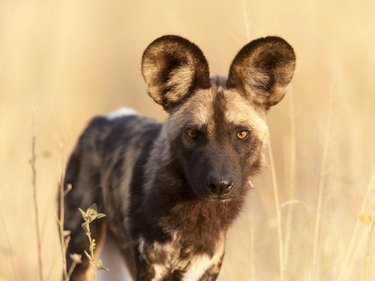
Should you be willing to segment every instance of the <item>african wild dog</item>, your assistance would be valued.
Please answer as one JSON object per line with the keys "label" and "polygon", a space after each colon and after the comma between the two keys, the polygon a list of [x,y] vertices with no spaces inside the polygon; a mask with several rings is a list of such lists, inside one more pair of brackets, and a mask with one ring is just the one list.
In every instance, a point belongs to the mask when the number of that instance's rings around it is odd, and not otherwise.
{"label": "african wild dog", "polygon": [[[81,220],[78,208],[85,209],[95,201],[107,215],[106,219],[95,224],[93,231],[98,244],[102,244],[106,233],[114,237],[135,280],[216,280],[223,260],[226,231],[239,213],[251,184],[250,180],[260,169],[269,131],[265,121],[266,112],[284,97],[286,87],[292,78],[295,65],[295,55],[291,46],[280,37],[268,37],[255,40],[243,47],[232,62],[228,78],[210,78],[208,64],[202,52],[196,45],[185,39],[177,36],[164,36],[152,42],[144,52],[142,60],[142,72],[148,87],[148,94],[170,114],[163,125],[128,110],[122,116],[112,115],[94,118],[83,133],[68,163],[65,184],[72,183],[73,189],[65,201],[66,229],[73,231],[68,253],[82,253],[87,246],[85,237],[80,225]],[[72,280],[84,280],[89,265],[85,262],[75,270]]]}

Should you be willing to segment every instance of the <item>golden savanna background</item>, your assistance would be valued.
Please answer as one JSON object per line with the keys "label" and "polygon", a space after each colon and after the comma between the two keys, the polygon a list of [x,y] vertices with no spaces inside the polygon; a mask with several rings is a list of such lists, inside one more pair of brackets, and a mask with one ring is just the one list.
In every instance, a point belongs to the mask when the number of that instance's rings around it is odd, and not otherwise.
{"label": "golden savanna background", "polygon": [[39,280],[37,256],[36,228],[33,203],[32,172],[30,164],[32,136],[36,137],[36,181],[39,212],[44,280],[60,280],[62,266],[61,251],[58,236],[56,202],[57,187],[65,162],[79,135],[90,118],[97,114],[105,114],[121,106],[133,107],[140,113],[162,120],[167,116],[147,95],[140,69],[141,53],[151,41],[164,34],[178,34],[195,42],[204,52],[209,62],[211,74],[227,74],[231,61],[239,49],[252,39],[268,35],[277,35],[286,39],[295,49],[297,56],[297,68],[286,98],[268,114],[271,134],[272,154],[267,166],[254,183],[255,187],[248,198],[246,208],[229,232],[225,258],[220,280],[267,281],[279,280],[304,281],[324,280],[337,281],[375,281],[375,113],[375,2],[370,0],[358,1],[302,1],[298,0],[276,1],[247,0],[187,1],[67,0],[63,1],[25,0],[9,1],[1,0],[0,5],[0,281]]}

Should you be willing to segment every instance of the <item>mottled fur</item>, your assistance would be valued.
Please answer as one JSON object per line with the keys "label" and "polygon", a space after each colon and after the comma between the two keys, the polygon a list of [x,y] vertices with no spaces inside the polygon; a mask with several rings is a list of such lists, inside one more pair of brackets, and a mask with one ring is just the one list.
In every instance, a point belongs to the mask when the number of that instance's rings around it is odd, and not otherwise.
{"label": "mottled fur", "polygon": [[[279,37],[267,37],[250,42],[236,56],[231,66],[228,81],[222,77],[209,78],[208,63],[198,46],[179,36],[163,36],[150,44],[144,52],[142,60],[142,72],[149,89],[149,95],[169,113],[168,119],[162,124],[138,115],[133,111],[125,111],[125,115],[114,114],[93,119],[81,136],[67,166],[65,184],[73,184],[73,189],[65,201],[66,221],[65,228],[72,231],[72,239],[67,253],[82,253],[87,246],[86,238],[80,228],[81,220],[77,208],[86,208],[94,202],[108,215],[105,219],[94,223],[93,232],[98,242],[103,241],[106,233],[114,238],[135,280],[144,281],[180,280],[191,281],[216,280],[223,260],[225,244],[225,233],[240,211],[250,186],[249,179],[258,172],[262,164],[268,132],[265,116],[269,108],[281,100],[294,72],[295,55],[289,44]],[[86,261],[77,268],[71,280],[86,280],[88,265]]]}

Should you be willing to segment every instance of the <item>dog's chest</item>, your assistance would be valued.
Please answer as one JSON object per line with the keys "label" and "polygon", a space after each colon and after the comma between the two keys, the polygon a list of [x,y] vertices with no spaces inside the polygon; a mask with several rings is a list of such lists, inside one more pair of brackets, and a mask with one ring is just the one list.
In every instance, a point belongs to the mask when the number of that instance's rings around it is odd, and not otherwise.
{"label": "dog's chest", "polygon": [[195,253],[192,249],[194,248],[183,247],[178,239],[176,238],[169,242],[165,243],[160,243],[156,242],[152,243],[147,243],[141,238],[139,241],[139,253],[141,259],[145,260],[154,273],[152,281],[160,281],[174,278],[185,281],[198,281],[210,269],[220,264],[224,251],[224,240],[218,242],[212,254],[206,253]]}

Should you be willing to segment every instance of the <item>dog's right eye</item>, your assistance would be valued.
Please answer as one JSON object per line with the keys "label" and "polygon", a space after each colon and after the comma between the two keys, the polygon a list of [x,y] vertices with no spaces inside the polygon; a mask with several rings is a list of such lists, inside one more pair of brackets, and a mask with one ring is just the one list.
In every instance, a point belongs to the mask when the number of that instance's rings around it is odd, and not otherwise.
{"label": "dog's right eye", "polygon": [[246,138],[249,134],[249,131],[247,130],[240,130],[242,131],[238,131],[236,135],[238,140],[242,140]]}
{"label": "dog's right eye", "polygon": [[198,131],[193,129],[189,129],[191,130],[187,130],[186,133],[188,137],[192,139],[196,139],[198,136]]}

